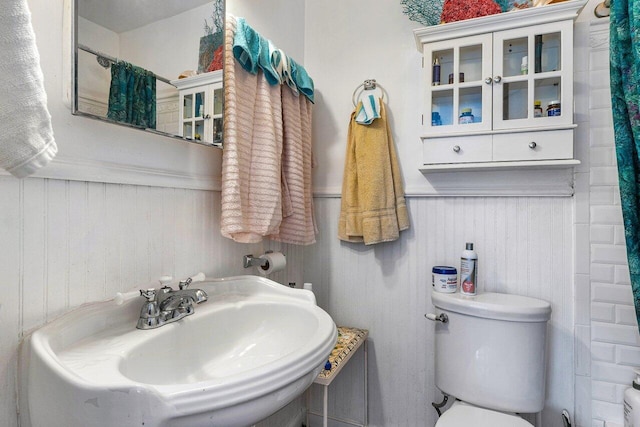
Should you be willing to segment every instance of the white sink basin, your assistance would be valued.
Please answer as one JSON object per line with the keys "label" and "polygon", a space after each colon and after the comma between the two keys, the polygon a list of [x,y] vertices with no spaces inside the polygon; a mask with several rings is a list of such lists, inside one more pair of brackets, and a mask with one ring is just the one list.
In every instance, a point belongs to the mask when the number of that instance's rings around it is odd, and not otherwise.
{"label": "white sink basin", "polygon": [[203,289],[209,294],[209,300],[196,306],[195,314],[153,330],[137,330],[136,326],[143,300],[140,296],[118,305],[111,301],[84,306],[43,327],[34,333],[25,349],[30,354],[26,383],[29,414],[33,427],[56,426],[74,427],[107,426],[247,426],[263,419],[287,404],[307,388],[321,369],[336,341],[337,330],[330,316],[316,305],[314,295],[309,291],[288,288],[265,278],[254,276],[242,276],[195,283],[191,286]]}

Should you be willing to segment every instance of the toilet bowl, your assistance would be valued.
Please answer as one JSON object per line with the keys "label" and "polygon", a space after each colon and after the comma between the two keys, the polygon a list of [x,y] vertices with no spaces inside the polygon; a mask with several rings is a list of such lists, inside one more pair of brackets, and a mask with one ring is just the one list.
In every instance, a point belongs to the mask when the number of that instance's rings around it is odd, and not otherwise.
{"label": "toilet bowl", "polygon": [[509,294],[493,293],[479,293],[475,296],[468,296],[457,293],[449,294],[433,291],[431,297],[437,313],[427,317],[435,321],[435,384],[441,391],[457,400],[438,420],[436,427],[531,427],[530,423],[519,417],[516,413],[537,413],[543,409],[545,396],[546,344],[547,323],[551,314],[551,307],[548,302],[533,298]]}
{"label": "toilet bowl", "polygon": [[439,419],[434,427],[467,427],[471,426],[476,427],[532,427],[532,425],[517,415],[515,414],[509,414],[478,407],[465,402],[456,401]]}

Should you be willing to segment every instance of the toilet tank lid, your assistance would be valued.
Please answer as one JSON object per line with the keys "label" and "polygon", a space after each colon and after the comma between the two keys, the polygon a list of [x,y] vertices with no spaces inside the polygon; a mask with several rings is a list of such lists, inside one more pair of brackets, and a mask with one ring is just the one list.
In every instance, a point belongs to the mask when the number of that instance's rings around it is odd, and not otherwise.
{"label": "toilet tank lid", "polygon": [[479,293],[474,296],[469,296],[458,293],[444,293],[432,291],[432,302],[435,307],[446,310],[477,317],[518,322],[541,322],[550,320],[551,306],[548,302],[535,298],[511,294],[495,293]]}

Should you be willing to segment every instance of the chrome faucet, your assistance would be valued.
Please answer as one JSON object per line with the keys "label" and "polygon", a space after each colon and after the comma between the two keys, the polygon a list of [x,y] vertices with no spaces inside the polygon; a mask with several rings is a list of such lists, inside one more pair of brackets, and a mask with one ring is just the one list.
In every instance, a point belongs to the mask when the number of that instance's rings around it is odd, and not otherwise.
{"label": "chrome faucet", "polygon": [[187,289],[193,280],[190,278],[179,283],[179,289],[175,290],[166,284],[161,280],[162,287],[158,290],[152,288],[145,290],[140,290],[140,295],[146,299],[141,309],[140,315],[137,325],[137,329],[153,329],[174,322],[194,313],[195,312],[194,305],[206,301],[208,297],[205,291],[201,289]]}

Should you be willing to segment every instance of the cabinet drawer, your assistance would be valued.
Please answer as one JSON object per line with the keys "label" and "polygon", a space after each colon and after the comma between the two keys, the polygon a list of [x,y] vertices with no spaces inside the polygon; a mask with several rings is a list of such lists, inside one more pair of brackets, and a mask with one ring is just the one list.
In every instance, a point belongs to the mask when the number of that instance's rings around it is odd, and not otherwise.
{"label": "cabinet drawer", "polygon": [[491,161],[492,151],[491,135],[483,135],[479,136],[462,136],[458,137],[426,138],[423,141],[423,164],[454,163],[485,162]]}
{"label": "cabinet drawer", "polygon": [[520,161],[563,159],[569,159],[573,158],[573,129],[567,129],[563,130],[547,131],[506,134],[497,134],[493,136],[493,161]]}

